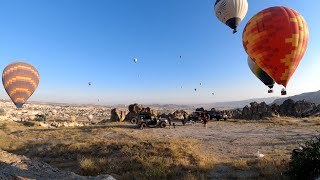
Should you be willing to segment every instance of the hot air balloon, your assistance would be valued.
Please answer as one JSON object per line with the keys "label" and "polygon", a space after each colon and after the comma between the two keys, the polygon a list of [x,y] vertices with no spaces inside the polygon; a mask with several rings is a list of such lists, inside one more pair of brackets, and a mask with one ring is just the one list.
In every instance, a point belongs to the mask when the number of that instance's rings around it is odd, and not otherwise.
{"label": "hot air balloon", "polygon": [[93,119],[93,114],[92,116],[91,114],[87,116],[87,119],[90,121],[94,120]]}
{"label": "hot air balloon", "polygon": [[194,90],[195,91],[197,91],[196,87]]}
{"label": "hot air balloon", "polygon": [[52,114],[55,115],[57,114],[57,110],[55,108],[53,111],[52,109]]}
{"label": "hot air balloon", "polygon": [[[247,53],[258,66],[262,69],[277,83],[286,87],[289,81],[300,62],[307,48],[309,34],[307,25],[303,17],[296,11],[287,7],[271,7],[260,12],[253,17],[251,19],[247,24],[243,32],[243,45]],[[286,94],[285,88],[281,94],[284,95]]]}
{"label": "hot air balloon", "polygon": [[93,84],[90,82],[88,82],[88,86],[91,86]]}
{"label": "hot air balloon", "polygon": [[137,63],[138,61],[138,59],[136,58],[134,58],[134,63]]}
{"label": "hot air balloon", "polygon": [[40,78],[39,71],[38,73],[37,69],[30,64],[23,62],[16,62],[9,64],[4,70],[2,75],[2,79],[3,85],[7,93],[11,99],[18,109],[21,109],[23,105],[29,98],[34,92],[38,86]]}
{"label": "hot air balloon", "polygon": [[214,7],[215,13],[217,17],[220,21],[228,26],[234,30],[233,33],[236,33],[238,25],[239,25],[246,15],[248,10],[248,4],[247,0],[216,0]]}
{"label": "hot air balloon", "polygon": [[261,80],[264,84],[270,88],[268,91],[268,93],[272,93],[273,91],[273,87],[275,83],[273,79],[266,73],[253,61],[252,60],[249,56],[247,60],[248,61],[248,65],[250,69],[257,78]]}

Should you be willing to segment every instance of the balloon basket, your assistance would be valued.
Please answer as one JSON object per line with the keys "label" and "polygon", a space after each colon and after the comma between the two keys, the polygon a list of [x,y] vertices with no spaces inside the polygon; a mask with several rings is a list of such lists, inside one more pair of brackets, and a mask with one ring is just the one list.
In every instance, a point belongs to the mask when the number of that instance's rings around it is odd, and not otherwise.
{"label": "balloon basket", "polygon": [[287,95],[287,94],[286,90],[282,90],[281,93],[281,95]]}
{"label": "balloon basket", "polygon": [[267,93],[271,93],[275,92],[271,89],[267,91],[269,92]]}

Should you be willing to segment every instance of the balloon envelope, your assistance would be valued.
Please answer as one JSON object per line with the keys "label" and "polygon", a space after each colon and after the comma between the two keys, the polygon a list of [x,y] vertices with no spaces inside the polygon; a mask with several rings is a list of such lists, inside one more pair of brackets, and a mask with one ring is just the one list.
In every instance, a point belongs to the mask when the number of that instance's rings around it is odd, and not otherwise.
{"label": "balloon envelope", "polygon": [[34,92],[38,86],[40,78],[39,71],[38,73],[37,69],[30,64],[22,62],[16,62],[9,64],[4,70],[2,75],[2,79],[3,85],[7,93],[17,108],[22,108],[23,105],[29,98]]}
{"label": "balloon envelope", "polygon": [[273,79],[258,66],[249,56],[247,60],[248,61],[248,65],[250,69],[257,78],[261,81],[267,86],[270,88],[274,88],[273,87],[275,83]]}
{"label": "balloon envelope", "polygon": [[258,66],[262,69],[279,84],[280,84],[286,87],[289,81],[303,57],[307,47],[309,34],[307,25],[303,17],[299,13],[292,9],[285,7],[271,7],[260,12],[250,19],[243,32],[243,45],[247,53]]}
{"label": "balloon envelope", "polygon": [[93,115],[88,115],[87,117],[90,122],[93,118]]}
{"label": "balloon envelope", "polygon": [[234,33],[237,32],[237,28],[241,21],[243,20],[247,13],[248,9],[248,4],[247,0],[216,0],[214,7],[215,13],[217,17],[220,21],[228,26],[233,29],[234,29]]}

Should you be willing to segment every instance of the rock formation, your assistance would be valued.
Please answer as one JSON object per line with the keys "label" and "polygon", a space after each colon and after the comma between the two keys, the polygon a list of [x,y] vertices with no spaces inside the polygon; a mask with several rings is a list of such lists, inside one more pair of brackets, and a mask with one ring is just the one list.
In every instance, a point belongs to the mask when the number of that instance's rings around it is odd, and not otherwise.
{"label": "rock formation", "polygon": [[110,120],[113,122],[120,122],[124,121],[127,114],[127,112],[125,111],[117,110],[119,109],[115,108],[111,110],[111,116]]}
{"label": "rock formation", "polygon": [[280,106],[276,104],[268,105],[264,102],[260,103],[253,102],[243,108],[242,111],[238,109],[230,111],[228,112],[230,113],[232,118],[236,119],[257,120],[281,116],[286,116],[299,118],[301,117],[316,116],[320,115],[320,105],[318,105],[318,106],[313,103],[308,102],[304,101],[300,101],[294,102],[293,100],[289,99],[285,101]]}
{"label": "rock formation", "polygon": [[73,172],[63,171],[53,167],[45,163],[36,160],[32,160],[24,156],[12,154],[5,151],[0,150],[0,179],[58,179],[65,180],[69,179],[86,180],[98,180],[102,179],[109,180],[115,180],[115,178],[109,175],[100,175],[96,177],[85,176],[81,176],[74,173]]}
{"label": "rock formation", "polygon": [[[307,102],[303,100],[304,101],[300,101],[294,102],[293,100],[290,99],[286,100],[285,100],[282,105],[279,106],[279,112],[280,116],[300,117],[302,117],[309,113],[309,115],[311,115],[313,114],[309,112],[313,112],[317,107],[314,103]],[[315,114],[316,112],[316,111],[314,112]]]}

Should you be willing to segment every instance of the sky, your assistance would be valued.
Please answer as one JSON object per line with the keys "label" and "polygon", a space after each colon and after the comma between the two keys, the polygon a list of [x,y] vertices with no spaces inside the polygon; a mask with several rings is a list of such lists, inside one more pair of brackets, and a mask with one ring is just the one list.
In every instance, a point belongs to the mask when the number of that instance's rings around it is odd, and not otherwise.
{"label": "sky", "polygon": [[[29,100],[34,101],[74,103],[90,103],[102,105],[141,103],[178,104],[205,103],[280,96],[281,86],[276,86],[274,94],[267,94],[268,88],[253,75],[247,64],[247,55],[242,44],[242,32],[249,19],[261,10],[274,6],[286,6],[294,9],[303,15],[308,25],[310,34],[308,48],[305,55],[287,87],[288,95],[320,90],[320,54],[320,26],[318,8],[320,4],[319,0],[300,1],[296,0],[248,0],[249,6],[248,12],[238,29],[238,33],[232,35],[232,30],[218,20],[213,12],[214,0],[78,0],[0,0],[0,70],[4,69],[8,64],[14,61],[22,61],[30,63],[36,67],[40,73],[41,79],[38,88]],[[0,87],[0,99],[9,99],[4,89]],[[138,58],[138,62],[134,63],[133,58]],[[87,82],[93,82],[90,87]]]}

